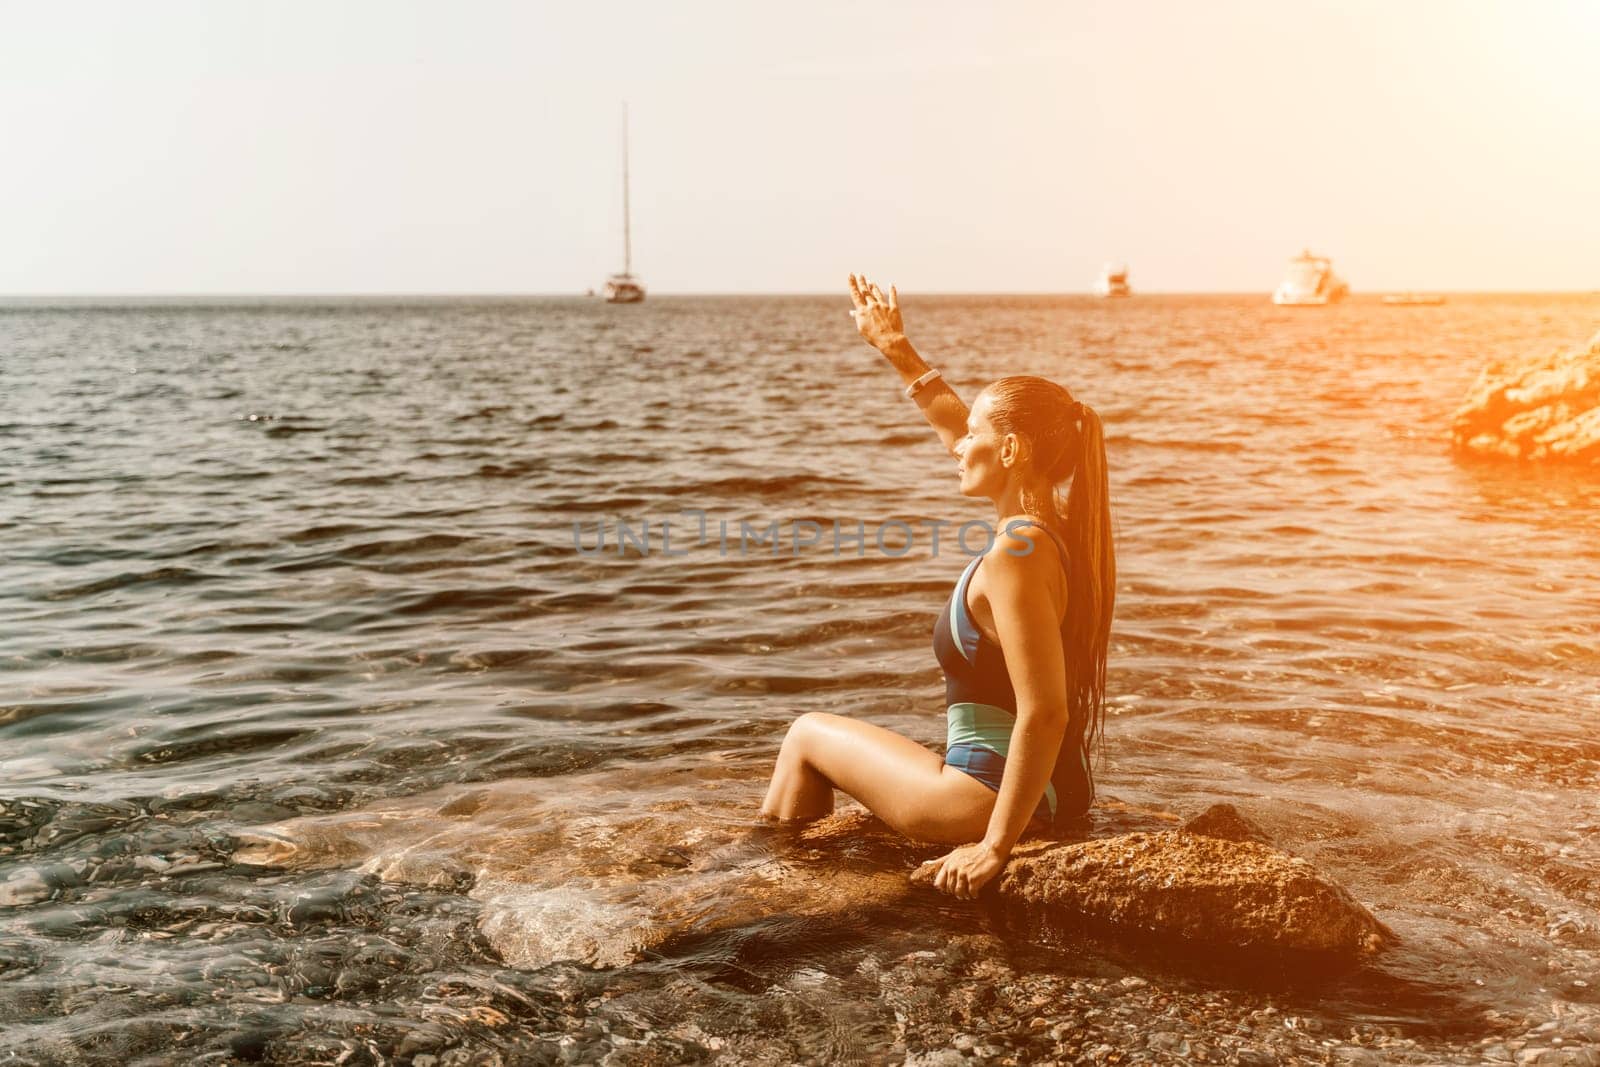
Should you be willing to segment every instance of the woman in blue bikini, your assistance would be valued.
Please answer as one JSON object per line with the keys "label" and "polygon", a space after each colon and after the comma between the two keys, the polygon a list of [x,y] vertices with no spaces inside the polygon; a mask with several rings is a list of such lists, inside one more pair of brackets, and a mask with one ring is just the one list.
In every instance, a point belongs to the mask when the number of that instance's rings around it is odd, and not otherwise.
{"label": "woman in blue bikini", "polygon": [[998,534],[988,552],[969,563],[934,626],[934,650],[947,684],[947,750],[942,758],[908,737],[843,716],[810,712],[793,723],[782,745],[761,813],[777,820],[810,820],[832,812],[836,788],[854,797],[896,830],[912,838],[961,845],[935,862],[934,885],[961,898],[973,898],[1002,868],[1020,835],[1084,815],[1095,795],[1088,750],[1103,726],[1105,668],[1114,597],[1115,572],[1102,426],[1098,415],[1054,382],[1031,376],[1006,377],[988,385],[969,408],[907,342],[896,292],[850,276],[857,330],[894,365],[920,409],[957,461],[961,493],[994,501]]}

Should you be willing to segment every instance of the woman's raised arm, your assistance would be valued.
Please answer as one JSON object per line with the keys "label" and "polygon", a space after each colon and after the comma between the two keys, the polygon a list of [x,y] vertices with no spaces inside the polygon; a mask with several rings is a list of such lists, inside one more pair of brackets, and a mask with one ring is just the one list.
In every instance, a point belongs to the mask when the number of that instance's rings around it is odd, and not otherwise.
{"label": "woman's raised arm", "polygon": [[[849,278],[854,320],[862,337],[886,358],[908,386],[922,378],[932,369],[913,348],[905,334],[896,290],[892,285],[887,296],[865,277],[852,274]],[[950,451],[967,432],[968,407],[941,376],[925,383],[914,396],[919,408]]]}

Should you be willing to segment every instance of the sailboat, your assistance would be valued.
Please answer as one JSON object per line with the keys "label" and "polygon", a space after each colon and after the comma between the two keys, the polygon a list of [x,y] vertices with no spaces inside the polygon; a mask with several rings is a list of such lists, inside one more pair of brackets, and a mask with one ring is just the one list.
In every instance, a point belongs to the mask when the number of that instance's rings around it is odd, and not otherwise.
{"label": "sailboat", "polygon": [[645,296],[644,285],[631,273],[631,227],[629,195],[628,137],[627,110],[624,104],[623,119],[623,195],[624,235],[624,271],[608,276],[603,293],[607,302],[621,304],[642,302]]}

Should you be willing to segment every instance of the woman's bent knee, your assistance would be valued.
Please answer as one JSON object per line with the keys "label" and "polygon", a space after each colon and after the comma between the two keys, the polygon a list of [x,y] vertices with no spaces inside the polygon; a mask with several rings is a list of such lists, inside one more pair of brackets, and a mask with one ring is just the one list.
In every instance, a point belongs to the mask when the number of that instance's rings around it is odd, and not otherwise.
{"label": "woman's bent knee", "polygon": [[796,718],[787,732],[783,745],[785,749],[795,746],[803,747],[826,731],[828,721],[837,717],[821,712],[807,712]]}
{"label": "woman's bent knee", "polygon": [[800,715],[792,722],[781,745],[778,760],[782,763],[806,765],[811,763],[815,748],[815,742],[821,731],[818,717],[822,714],[813,712]]}

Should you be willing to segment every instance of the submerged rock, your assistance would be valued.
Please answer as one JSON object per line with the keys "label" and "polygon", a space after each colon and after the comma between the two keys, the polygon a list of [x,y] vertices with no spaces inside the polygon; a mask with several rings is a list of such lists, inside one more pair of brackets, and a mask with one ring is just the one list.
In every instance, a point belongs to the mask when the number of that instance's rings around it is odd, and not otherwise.
{"label": "submerged rock", "polygon": [[[703,769],[630,774],[629,787],[683,790],[691,783],[701,800],[631,801],[615,775],[604,772],[553,779],[510,780],[381,801],[361,810],[295,818],[237,834],[232,857],[239,864],[305,871],[348,867],[393,883],[461,891],[481,903],[479,929],[507,963],[528,969],[567,959],[599,966],[623,966],[662,946],[778,915],[828,917],[843,908],[889,906],[912,891],[902,865],[832,862],[825,851],[845,838],[812,828],[799,832],[757,826],[748,796],[719,805],[714,794],[726,784]],[[843,848],[869,847],[859,838]]]}
{"label": "submerged rock", "polygon": [[1452,430],[1453,445],[1458,452],[1528,461],[1559,462],[1600,467],[1600,333],[1595,334],[1587,346],[1485,367],[1454,418]]}

